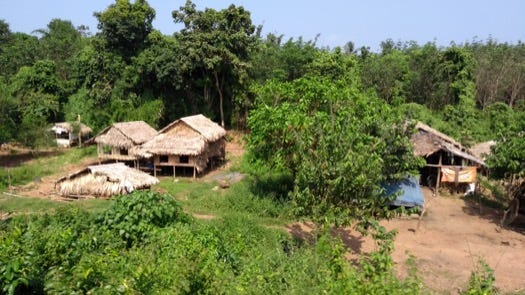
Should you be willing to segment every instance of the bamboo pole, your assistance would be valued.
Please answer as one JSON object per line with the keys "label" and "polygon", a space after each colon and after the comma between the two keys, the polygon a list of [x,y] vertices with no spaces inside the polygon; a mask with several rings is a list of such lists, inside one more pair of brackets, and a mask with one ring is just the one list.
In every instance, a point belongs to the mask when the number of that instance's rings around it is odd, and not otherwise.
{"label": "bamboo pole", "polygon": [[442,152],[440,152],[439,159],[439,163],[437,169],[437,175],[435,191],[436,196],[439,196],[439,190],[441,174],[442,162]]}

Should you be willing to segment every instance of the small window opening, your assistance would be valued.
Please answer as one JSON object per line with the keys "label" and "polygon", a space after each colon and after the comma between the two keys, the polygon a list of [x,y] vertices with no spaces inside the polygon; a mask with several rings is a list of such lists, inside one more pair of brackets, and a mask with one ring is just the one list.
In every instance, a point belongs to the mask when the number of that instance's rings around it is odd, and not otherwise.
{"label": "small window opening", "polygon": [[182,155],[184,156],[179,156],[179,163],[189,163],[189,156],[186,156]]}

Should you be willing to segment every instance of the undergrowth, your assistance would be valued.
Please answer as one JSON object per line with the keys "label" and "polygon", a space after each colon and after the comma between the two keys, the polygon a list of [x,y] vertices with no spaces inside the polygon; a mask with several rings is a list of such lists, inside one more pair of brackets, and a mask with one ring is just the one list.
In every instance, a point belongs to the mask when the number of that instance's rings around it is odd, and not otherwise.
{"label": "undergrowth", "polygon": [[[399,280],[394,274],[390,257],[391,242],[387,241],[377,254],[373,254],[358,267],[351,265],[345,258],[346,249],[340,240],[328,234],[319,234],[314,243],[302,243],[280,230],[262,225],[257,218],[245,218],[256,212],[244,212],[246,204],[233,207],[232,202],[240,201],[240,197],[224,198],[222,205],[226,214],[212,222],[198,222],[182,211],[180,204],[169,195],[150,192],[137,192],[108,201],[107,209],[100,212],[91,212],[72,206],[59,207],[54,213],[35,216],[18,216],[3,222],[0,237],[0,289],[6,294],[49,293],[102,293],[221,294],[239,293],[262,294],[348,294],[417,294],[420,286],[412,280]],[[239,185],[239,194],[250,190]],[[269,205],[260,202],[261,209]],[[266,212],[260,215],[268,216],[274,214]],[[389,235],[385,232],[378,231],[379,235]],[[258,203],[253,197],[249,202]]]}

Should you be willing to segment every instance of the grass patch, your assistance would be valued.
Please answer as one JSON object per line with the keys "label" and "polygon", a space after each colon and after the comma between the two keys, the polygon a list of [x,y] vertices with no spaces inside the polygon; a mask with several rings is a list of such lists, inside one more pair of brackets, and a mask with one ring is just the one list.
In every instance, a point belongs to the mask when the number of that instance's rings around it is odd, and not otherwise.
{"label": "grass patch", "polygon": [[66,203],[49,200],[37,198],[23,197],[19,197],[9,196],[4,194],[0,194],[0,213],[20,213],[24,214],[39,213],[44,213],[62,206],[66,205]]}
{"label": "grass patch", "polygon": [[5,191],[9,185],[16,186],[25,184],[35,179],[44,177],[60,171],[61,167],[66,165],[79,163],[87,157],[96,156],[96,147],[94,146],[83,148],[73,148],[65,150],[57,155],[49,157],[38,157],[20,166],[8,168],[4,167],[0,170],[0,191]]}
{"label": "grass patch", "polygon": [[67,202],[56,201],[47,199],[27,197],[18,197],[6,195],[2,193],[0,196],[0,213],[28,214],[47,213],[57,209],[69,206],[76,207],[92,212],[100,212],[104,210],[109,206],[110,202],[104,199],[96,199],[82,200]]}
{"label": "grass patch", "polygon": [[242,218],[249,219],[265,224],[279,225],[287,223],[291,220],[291,207],[288,202],[265,196],[259,195],[253,190],[253,180],[247,178],[237,183],[233,184],[227,189],[212,189],[217,186],[217,182],[209,182],[181,179],[175,182],[171,179],[162,179],[160,183],[155,188],[160,191],[168,193],[181,202],[186,212],[190,213],[214,215],[218,217],[233,216],[242,216]]}

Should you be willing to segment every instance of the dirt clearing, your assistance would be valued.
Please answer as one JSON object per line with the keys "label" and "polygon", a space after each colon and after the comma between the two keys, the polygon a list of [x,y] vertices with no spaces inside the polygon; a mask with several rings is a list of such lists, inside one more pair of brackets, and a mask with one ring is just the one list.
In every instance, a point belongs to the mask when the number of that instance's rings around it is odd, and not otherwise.
{"label": "dirt clearing", "polygon": [[[395,249],[393,256],[398,274],[402,277],[407,273],[405,263],[409,254],[415,256],[419,275],[427,287],[432,292],[443,294],[457,294],[466,288],[471,273],[476,267],[477,262],[480,257],[494,270],[496,278],[496,285],[502,293],[525,291],[525,237],[522,226],[509,229],[500,229],[498,223],[502,213],[488,208],[482,208],[481,214],[477,205],[457,197],[433,197],[429,190],[424,189],[427,210],[418,228],[418,219],[415,215],[382,222],[385,227],[391,230],[396,229],[398,233],[395,240]],[[335,234],[340,237],[345,245],[349,250],[348,259],[353,260],[357,258],[358,254],[369,253],[375,249],[375,243],[369,238],[364,237],[354,230],[346,228],[335,230]],[[312,238],[309,234],[313,229],[313,225],[308,223],[295,223],[286,227],[289,232],[303,239]]]}

